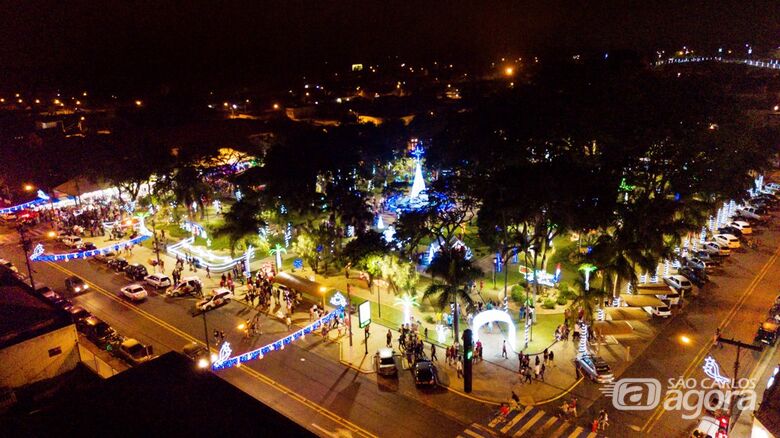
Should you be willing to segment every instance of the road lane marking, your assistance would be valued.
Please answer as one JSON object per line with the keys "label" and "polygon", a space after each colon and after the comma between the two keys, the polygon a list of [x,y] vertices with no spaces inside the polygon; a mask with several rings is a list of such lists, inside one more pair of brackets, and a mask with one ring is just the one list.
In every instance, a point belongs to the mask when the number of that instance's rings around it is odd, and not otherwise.
{"label": "road lane marking", "polygon": [[[293,399],[319,414],[345,427],[351,431],[367,437],[377,438],[377,436],[348,420],[310,400],[272,379],[247,366],[239,366],[239,370],[260,381]],[[186,340],[192,342],[205,346],[204,342],[188,334],[144,310],[125,301],[116,295],[93,283],[85,280],[93,289],[139,314],[144,317],[171,331]],[[70,276],[77,274],[67,269],[52,262],[45,262],[56,269]]]}
{"label": "road lane marking", "polygon": [[[748,298],[755,290],[780,255],[780,248],[779,246],[772,256],[759,271],[759,273],[754,278],[727,315],[718,327],[723,328],[728,325]],[[710,350],[712,346],[712,342],[707,342],[696,355],[684,372],[682,378],[686,379],[690,377],[697,366]],[[644,425],[641,430],[646,433],[650,432],[666,411],[663,407],[665,402],[670,395],[668,393]]]}

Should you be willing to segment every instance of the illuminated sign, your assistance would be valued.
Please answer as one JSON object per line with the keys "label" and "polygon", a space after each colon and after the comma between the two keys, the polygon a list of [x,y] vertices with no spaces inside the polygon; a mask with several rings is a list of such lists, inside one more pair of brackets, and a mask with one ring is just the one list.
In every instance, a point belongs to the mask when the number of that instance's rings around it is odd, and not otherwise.
{"label": "illuminated sign", "polygon": [[361,328],[368,326],[371,322],[371,301],[365,301],[358,306],[359,326]]}

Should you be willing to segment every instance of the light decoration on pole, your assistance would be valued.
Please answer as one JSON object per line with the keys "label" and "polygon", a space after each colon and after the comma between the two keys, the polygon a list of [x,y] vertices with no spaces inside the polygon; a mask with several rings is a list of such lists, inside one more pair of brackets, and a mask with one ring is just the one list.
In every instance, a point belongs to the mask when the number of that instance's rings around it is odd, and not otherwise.
{"label": "light decoration on pole", "polygon": [[587,355],[588,351],[588,330],[587,326],[583,320],[579,321],[580,329],[580,339],[578,349],[578,356],[583,357],[581,356]]}
{"label": "light decoration on pole", "polygon": [[706,242],[707,231],[706,227],[703,226],[700,235],[700,243],[703,244]]}
{"label": "light decoration on pole", "polygon": [[[319,329],[325,324],[332,322],[333,319],[342,314],[338,309],[329,313],[305,327],[283,338],[251,351],[235,356],[229,356],[232,352],[229,347],[225,349],[226,355],[221,354],[212,365],[212,370],[216,371],[238,366],[243,363],[262,358],[266,355],[274,351],[283,350],[285,346],[297,340],[302,339],[307,335]],[[219,352],[221,352],[227,342],[225,342]]]}
{"label": "light decoration on pole", "polygon": [[702,366],[704,373],[719,385],[723,386],[729,384],[731,380],[729,377],[723,375],[720,370],[720,367],[716,360],[711,356],[705,357],[703,366]]}
{"label": "light decoration on pole", "polygon": [[524,324],[524,349],[528,348],[528,346],[530,342],[530,329],[532,324],[530,319],[526,317],[526,320]]}
{"label": "light decoration on pole", "polygon": [[403,311],[403,324],[411,323],[411,312],[412,308],[416,306],[419,307],[419,303],[417,301],[417,297],[409,294],[404,294],[402,297],[396,298],[394,306],[397,307],[402,307]]}
{"label": "light decoration on pole", "polygon": [[248,278],[251,274],[251,268],[250,266],[251,260],[254,256],[255,250],[253,246],[252,245],[248,245],[247,249],[244,255],[245,275]]}
{"label": "light decoration on pole", "polygon": [[[659,269],[660,265],[657,265],[654,273],[651,278],[651,283],[658,283],[659,279]],[[630,283],[629,284],[630,286]]]}
{"label": "light decoration on pole", "polygon": [[583,272],[584,274],[584,280],[585,290],[589,292],[589,286],[590,274],[598,269],[596,266],[591,264],[586,263],[579,266],[578,270]]}
{"label": "light decoration on pole", "polygon": [[20,211],[34,206],[48,201],[50,200],[50,197],[40,190],[38,190],[37,195],[38,199],[21,204],[13,206],[0,209],[0,215],[8,214]]}
{"label": "light decoration on pole", "polygon": [[415,157],[415,173],[413,183],[410,194],[410,198],[413,199],[418,198],[425,190],[425,184],[424,179],[422,174],[421,163],[421,158],[424,154],[423,149],[418,145],[411,154]]}
{"label": "light decoration on pole", "polygon": [[710,231],[714,231],[715,227],[715,221],[712,215],[710,215],[708,219],[708,227]]}
{"label": "light decoration on pole", "polygon": [[291,240],[292,236],[292,226],[290,222],[288,222],[285,229],[284,234],[285,249],[286,247],[287,249],[290,245]]}
{"label": "light decoration on pole", "polygon": [[435,326],[435,330],[437,335],[437,341],[441,343],[445,343],[448,330],[447,326],[446,326],[442,324],[438,324]]}
{"label": "light decoration on pole", "polygon": [[277,271],[279,273],[282,269],[282,254],[288,253],[284,247],[277,243],[274,248],[269,251],[269,255],[275,256]]}
{"label": "light decoration on pole", "polygon": [[664,269],[663,274],[664,276],[668,276],[670,273],[671,263],[669,259],[665,259],[664,262]]}

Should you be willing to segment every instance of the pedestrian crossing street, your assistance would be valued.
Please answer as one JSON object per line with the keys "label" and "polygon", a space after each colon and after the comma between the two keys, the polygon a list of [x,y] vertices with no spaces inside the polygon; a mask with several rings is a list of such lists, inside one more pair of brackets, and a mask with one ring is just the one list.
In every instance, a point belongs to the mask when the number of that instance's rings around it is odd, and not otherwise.
{"label": "pedestrian crossing street", "polygon": [[550,414],[537,407],[521,407],[513,410],[507,415],[505,422],[500,414],[496,414],[487,424],[473,423],[459,435],[459,438],[489,438],[509,436],[518,437],[580,438],[594,438],[600,435]]}

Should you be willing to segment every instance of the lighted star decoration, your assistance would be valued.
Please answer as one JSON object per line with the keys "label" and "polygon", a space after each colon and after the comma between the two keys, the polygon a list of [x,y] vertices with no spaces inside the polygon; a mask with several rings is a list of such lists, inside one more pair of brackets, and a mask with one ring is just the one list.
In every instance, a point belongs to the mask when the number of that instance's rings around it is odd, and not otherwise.
{"label": "lighted star decoration", "polygon": [[44,246],[40,243],[38,243],[34,248],[29,258],[32,260],[34,260],[41,256],[44,252],[45,251]]}
{"label": "lighted star decoration", "polygon": [[712,379],[719,385],[724,385],[729,383],[731,379],[721,374],[719,365],[715,359],[711,356],[707,356],[704,360],[703,370],[706,375]]}
{"label": "lighted star decoration", "polygon": [[347,304],[347,300],[342,293],[337,291],[331,298],[329,302],[335,307],[345,307]]}
{"label": "lighted star decoration", "polygon": [[214,361],[214,366],[218,367],[222,363],[228,359],[232,353],[229,342],[225,341],[220,348],[218,356],[216,361]]}

